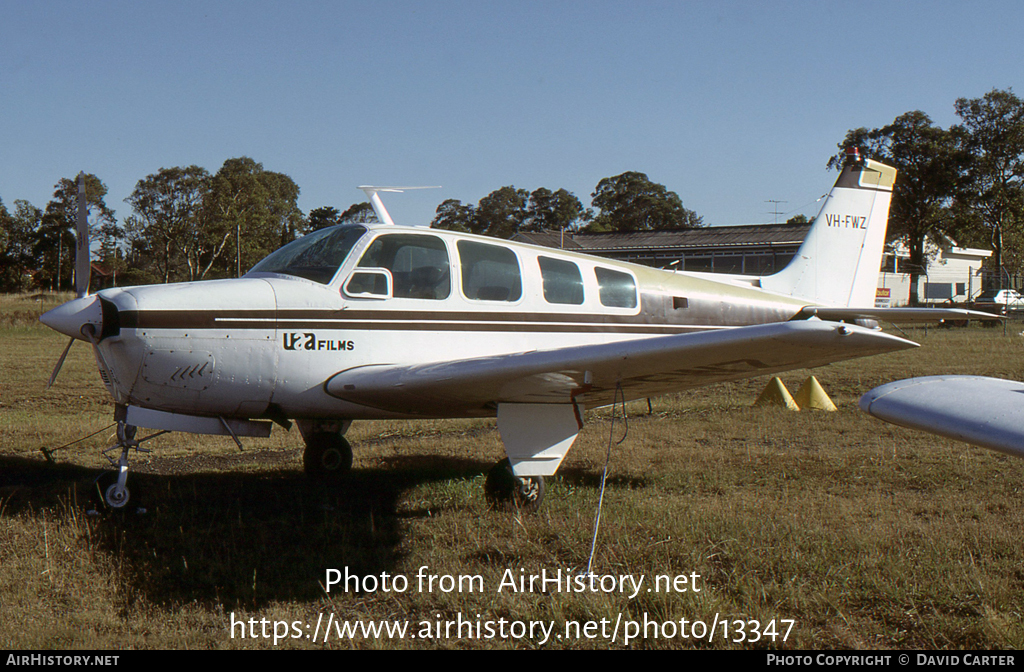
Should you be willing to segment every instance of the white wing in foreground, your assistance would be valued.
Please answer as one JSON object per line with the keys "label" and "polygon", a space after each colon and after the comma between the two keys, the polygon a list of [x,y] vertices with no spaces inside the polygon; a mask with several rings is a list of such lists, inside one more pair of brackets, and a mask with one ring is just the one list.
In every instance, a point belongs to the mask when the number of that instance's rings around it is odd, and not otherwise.
{"label": "white wing in foreground", "polygon": [[1024,383],[1008,380],[976,376],[951,376],[924,377],[902,380],[880,386],[863,395],[859,403],[862,410],[882,420],[1022,457],[1024,457]]}
{"label": "white wing in foreground", "polygon": [[339,372],[324,383],[328,393],[337,398],[386,411],[428,417],[494,416],[499,404],[520,403],[568,404],[576,401],[589,408],[611,404],[617,385],[621,385],[627,399],[649,397],[710,384],[826,364],[851,358],[916,347],[911,341],[860,327],[820,321],[789,322],[752,326],[502,355],[431,364],[362,366]]}

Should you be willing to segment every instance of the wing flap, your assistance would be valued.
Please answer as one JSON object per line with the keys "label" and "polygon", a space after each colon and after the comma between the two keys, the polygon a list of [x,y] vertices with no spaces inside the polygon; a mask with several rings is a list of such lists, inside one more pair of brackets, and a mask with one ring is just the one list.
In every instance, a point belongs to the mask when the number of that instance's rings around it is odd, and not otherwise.
{"label": "wing flap", "polygon": [[859,402],[860,408],[871,415],[891,423],[920,430],[1002,452],[1024,457],[1024,383],[1014,381],[977,376],[931,376],[898,381],[875,388],[864,395]]}
{"label": "wing flap", "polygon": [[420,365],[380,365],[359,367],[339,372],[325,382],[325,390],[335,398],[392,412],[427,417],[494,416],[499,403],[581,403],[588,408],[610,404],[618,385],[629,400],[693,388],[712,383],[764,375],[917,346],[907,340],[856,326],[817,321],[788,322],[628,340]]}

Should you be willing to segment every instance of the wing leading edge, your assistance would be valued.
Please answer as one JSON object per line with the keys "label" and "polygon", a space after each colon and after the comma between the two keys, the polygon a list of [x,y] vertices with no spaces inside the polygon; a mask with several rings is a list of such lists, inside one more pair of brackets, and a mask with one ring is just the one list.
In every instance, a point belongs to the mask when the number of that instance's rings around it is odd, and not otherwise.
{"label": "wing leading edge", "polygon": [[589,408],[611,404],[617,386],[621,386],[627,400],[660,395],[720,382],[809,367],[917,346],[914,342],[857,326],[818,321],[797,321],[614,342],[418,365],[373,365],[340,371],[325,382],[325,390],[335,398],[391,412],[426,417],[494,417],[499,403],[576,403]]}
{"label": "wing leading edge", "polygon": [[950,375],[925,377],[902,380],[880,386],[863,395],[859,403],[862,410],[882,420],[1021,457],[1024,457],[1024,421],[1021,414],[1024,409],[1024,383],[1015,381],[977,376]]}

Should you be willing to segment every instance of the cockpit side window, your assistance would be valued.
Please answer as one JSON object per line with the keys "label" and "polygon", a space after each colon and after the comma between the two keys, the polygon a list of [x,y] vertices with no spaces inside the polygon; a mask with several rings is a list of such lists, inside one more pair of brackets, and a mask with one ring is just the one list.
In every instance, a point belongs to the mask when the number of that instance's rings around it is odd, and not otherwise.
{"label": "cockpit side window", "polygon": [[367,229],[361,226],[336,226],[308,234],[277,250],[255,265],[249,272],[254,273],[261,272],[291,275],[314,281],[323,284],[328,284],[351,251],[356,242],[366,233]]}
{"label": "cockpit side window", "polygon": [[517,257],[511,249],[501,246],[462,240],[457,243],[461,263],[462,287],[464,295],[471,300],[515,302],[522,297],[522,285],[520,269]]}
{"label": "cockpit side window", "polygon": [[443,240],[433,235],[402,234],[387,234],[376,238],[357,264],[359,268],[382,268],[390,271],[393,283],[392,296],[398,298],[440,300],[448,298],[451,292],[450,266],[448,252]]}

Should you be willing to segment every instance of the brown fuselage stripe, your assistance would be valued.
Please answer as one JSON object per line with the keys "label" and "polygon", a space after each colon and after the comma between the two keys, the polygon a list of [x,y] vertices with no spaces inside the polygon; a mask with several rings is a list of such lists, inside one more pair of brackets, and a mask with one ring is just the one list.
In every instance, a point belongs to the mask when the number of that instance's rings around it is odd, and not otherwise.
{"label": "brown fuselage stripe", "polygon": [[[340,329],[438,331],[520,331],[583,332],[676,333],[711,328],[716,322],[720,327],[789,320],[800,311],[788,306],[756,311],[724,311],[732,314],[724,320],[720,310],[699,307],[690,301],[688,307],[661,311],[643,310],[636,314],[556,313],[530,313],[459,311],[345,310],[284,309],[280,310],[176,310],[122,311],[119,316],[121,328],[138,329]],[[645,300],[643,306],[653,303]]]}
{"label": "brown fuselage stripe", "polygon": [[[197,320],[196,313],[189,313],[189,319],[182,319],[164,314],[154,316],[150,313],[142,313],[139,319],[126,319],[122,312],[122,329],[219,329],[223,330],[242,329],[255,329],[289,331],[316,329],[375,331],[447,331],[502,332],[596,333],[673,334],[710,329],[709,325],[592,324],[573,320],[572,324],[534,323],[507,320],[498,324],[489,324],[485,321],[465,321],[439,320],[417,322],[386,320],[368,322],[353,320],[337,320],[329,322],[293,319],[276,320],[267,318],[257,321],[243,318],[205,317]],[[561,323],[570,322],[562,319]]]}

